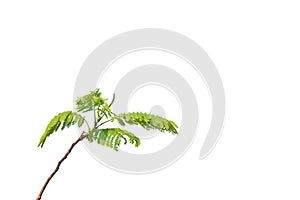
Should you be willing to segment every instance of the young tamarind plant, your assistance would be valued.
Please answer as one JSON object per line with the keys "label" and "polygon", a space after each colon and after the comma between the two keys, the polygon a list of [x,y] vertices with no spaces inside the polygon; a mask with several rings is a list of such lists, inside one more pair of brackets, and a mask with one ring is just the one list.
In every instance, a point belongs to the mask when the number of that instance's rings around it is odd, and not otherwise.
{"label": "young tamarind plant", "polygon": [[[49,136],[60,129],[63,130],[73,125],[80,127],[85,124],[87,128],[74,143],[73,143],[64,156],[58,163],[55,169],[45,182],[36,200],[40,200],[49,182],[58,171],[61,164],[69,155],[76,144],[85,139],[86,139],[90,142],[96,142],[101,145],[108,146],[117,152],[122,140],[125,145],[128,141],[136,147],[140,146],[140,139],[132,133],[126,130],[119,128],[101,128],[101,126],[109,122],[114,122],[115,119],[121,126],[125,126],[125,123],[133,125],[139,125],[147,130],[154,129],[158,130],[162,132],[166,131],[176,135],[178,127],[175,122],[156,115],[139,112],[133,112],[118,114],[112,113],[111,107],[115,98],[115,94],[109,104],[107,101],[108,99],[102,97],[98,88],[88,94],[76,99],[76,112],[70,111],[61,112],[53,118],[47,126],[45,131],[40,140],[37,147],[42,147]],[[94,112],[94,119],[93,126],[90,125],[82,114],[88,112]]]}

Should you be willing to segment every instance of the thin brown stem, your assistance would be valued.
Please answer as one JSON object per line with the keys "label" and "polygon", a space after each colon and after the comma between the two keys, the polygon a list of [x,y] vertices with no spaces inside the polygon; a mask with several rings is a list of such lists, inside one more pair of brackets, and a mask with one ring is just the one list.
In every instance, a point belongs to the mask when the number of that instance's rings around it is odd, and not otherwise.
{"label": "thin brown stem", "polygon": [[71,146],[67,152],[64,156],[58,163],[55,169],[52,173],[48,178],[42,188],[36,200],[40,200],[42,197],[42,195],[46,188],[48,184],[53,177],[58,171],[60,166],[62,163],[68,156],[71,152],[72,150],[79,142],[80,141],[86,137],[86,134],[83,133]]}

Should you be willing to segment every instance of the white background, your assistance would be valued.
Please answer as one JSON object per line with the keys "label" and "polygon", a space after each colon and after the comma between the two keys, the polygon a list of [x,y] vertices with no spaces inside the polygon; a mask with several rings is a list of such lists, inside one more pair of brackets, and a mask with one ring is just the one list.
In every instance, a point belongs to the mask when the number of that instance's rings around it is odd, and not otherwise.
{"label": "white background", "polygon": [[0,184],[1,188],[0,199],[35,199],[45,180],[77,135],[74,128],[54,135],[41,150],[36,147],[38,140],[50,118],[59,111],[72,109],[74,84],[81,65],[92,50],[107,39],[117,34],[134,29],[150,27],[170,29],[186,35],[201,45],[210,56],[216,65],[224,83],[227,101],[226,121],[222,137],[213,152],[204,160],[198,161],[200,147],[197,140],[181,159],[169,168],[154,174],[136,176],[118,173],[103,166],[93,159],[80,144],[76,147],[46,190],[43,199],[158,199],[185,198],[196,199],[299,199],[300,161],[299,155],[300,149],[299,123],[300,115],[299,71],[300,63],[299,55],[300,49],[300,15],[298,1],[268,1],[264,0],[240,1],[166,1],[114,1],[53,1],[46,3],[39,1],[0,1],[0,48],[1,134],[0,147],[1,157]]}

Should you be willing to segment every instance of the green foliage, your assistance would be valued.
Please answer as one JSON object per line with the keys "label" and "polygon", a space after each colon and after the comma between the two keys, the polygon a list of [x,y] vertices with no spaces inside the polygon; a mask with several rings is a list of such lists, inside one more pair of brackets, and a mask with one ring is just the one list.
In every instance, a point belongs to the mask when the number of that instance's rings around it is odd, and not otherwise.
{"label": "green foliage", "polygon": [[99,122],[105,115],[106,119],[107,119],[112,116],[112,112],[111,111],[110,106],[107,102],[107,99],[102,97],[101,96],[101,92],[99,92],[99,89],[95,89],[97,90],[92,91],[88,94],[83,96],[76,99],[76,110],[79,112],[83,112],[94,111],[95,113],[95,119],[96,123]]}
{"label": "green foliage", "polygon": [[[98,128],[106,123],[115,121],[116,119],[123,127],[126,123],[134,125],[139,125],[148,130],[151,129],[156,129],[162,132],[166,131],[176,135],[178,126],[172,121],[156,115],[138,112],[125,113],[118,115],[113,112],[110,107],[114,101],[115,95],[113,96],[112,101],[108,104],[106,99],[102,97],[98,88],[88,94],[76,99],[76,112],[71,111],[67,111],[57,114],[48,124],[44,133],[41,137],[37,147],[42,147],[49,136],[60,129],[62,130],[76,124],[81,127],[85,121],[88,130],[82,133],[82,135],[74,142],[65,155],[58,163],[57,167],[47,180],[42,189],[37,199],[40,199],[48,183],[57,171],[58,171],[61,164],[67,157],[70,153],[75,145],[81,140],[86,139],[90,142],[96,142],[101,145],[109,147],[117,151],[122,141],[126,144],[128,141],[136,147],[140,146],[140,139],[129,131],[118,128]],[[84,117],[77,113],[78,112],[84,113],[92,111],[94,115],[94,122],[92,128]],[[106,121],[101,121],[105,117]]]}
{"label": "green foliage", "polygon": [[84,121],[84,117],[83,117],[77,113],[70,111],[67,111],[60,113],[53,118],[49,123],[44,133],[40,139],[40,141],[38,145],[38,147],[43,147],[47,137],[49,137],[52,133],[56,132],[60,127],[62,131],[63,130],[67,127],[68,128],[72,125],[77,124],[79,128],[80,127],[81,127]]}
{"label": "green foliage", "polygon": [[178,128],[178,127],[175,122],[166,119],[160,116],[139,112],[132,112],[128,113],[124,113],[113,117],[115,119],[119,122],[119,124],[123,126],[127,123],[133,125],[140,125],[144,128],[148,130],[151,129],[156,129],[163,132],[163,131],[167,131],[176,134],[178,133],[176,129]]}
{"label": "green foliage", "polygon": [[105,116],[107,120],[108,119],[112,116],[112,112],[110,107],[105,101],[101,107],[98,107],[97,112],[97,117],[96,121],[99,122],[100,122],[101,119]]}
{"label": "green foliage", "polygon": [[101,97],[101,92],[99,92],[99,89],[95,89],[97,90],[92,91],[88,94],[81,97],[77,98],[76,103],[77,108],[75,109],[79,112],[86,112],[91,111],[95,109],[95,107],[98,107],[104,104],[105,104],[107,99]]}
{"label": "green foliage", "polygon": [[[96,142],[102,145],[110,147],[117,151],[123,139],[125,145],[128,141],[138,147],[140,144],[140,139],[132,133],[119,128],[108,128],[100,129],[99,127],[108,122],[116,120],[123,126],[127,123],[134,125],[140,125],[147,130],[152,129],[156,129],[162,132],[166,131],[176,135],[178,127],[175,122],[166,119],[156,115],[138,112],[125,113],[118,115],[112,112],[111,108],[115,95],[110,104],[107,103],[107,99],[102,97],[98,88],[88,94],[76,99],[76,111],[84,113],[90,111],[94,112],[94,126],[90,127],[85,118],[76,112],[68,111],[60,113],[51,120],[40,140],[38,147],[43,147],[46,139],[49,136],[60,128],[62,130],[76,124],[81,127],[84,122],[88,125],[88,129],[83,135],[82,139],[86,138],[91,142]],[[103,123],[102,121],[103,117],[107,118]]]}
{"label": "green foliage", "polygon": [[124,140],[124,144],[128,143],[127,142],[127,139],[129,139],[129,142],[137,147],[140,145],[140,139],[132,133],[125,130],[123,130],[119,128],[108,128],[104,129],[93,129],[87,136],[87,140],[88,138],[89,142],[96,142],[99,144],[110,147],[117,151],[118,151],[118,146],[119,148],[122,139]]}

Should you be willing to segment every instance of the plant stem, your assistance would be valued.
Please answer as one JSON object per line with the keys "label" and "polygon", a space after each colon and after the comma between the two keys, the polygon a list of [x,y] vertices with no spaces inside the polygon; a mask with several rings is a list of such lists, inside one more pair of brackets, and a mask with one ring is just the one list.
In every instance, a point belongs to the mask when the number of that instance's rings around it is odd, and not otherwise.
{"label": "plant stem", "polygon": [[93,109],[94,119],[94,126],[96,126],[97,125],[96,114],[95,108]]}
{"label": "plant stem", "polygon": [[114,92],[112,100],[108,106],[109,106],[110,108],[113,103],[115,99],[115,94]]}
{"label": "plant stem", "polygon": [[84,119],[84,120],[86,124],[89,131],[91,130],[89,124],[85,118]]}
{"label": "plant stem", "polygon": [[97,126],[95,127],[97,128],[108,122],[112,121],[112,119],[113,118],[109,119],[101,123]]}
{"label": "plant stem", "polygon": [[36,200],[40,200],[42,197],[42,195],[46,188],[48,184],[53,177],[58,171],[60,166],[62,163],[68,156],[71,152],[72,150],[75,146],[77,144],[88,135],[83,133],[71,146],[67,152],[64,156],[58,163],[55,169],[52,173],[48,178],[42,188]]}

